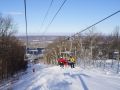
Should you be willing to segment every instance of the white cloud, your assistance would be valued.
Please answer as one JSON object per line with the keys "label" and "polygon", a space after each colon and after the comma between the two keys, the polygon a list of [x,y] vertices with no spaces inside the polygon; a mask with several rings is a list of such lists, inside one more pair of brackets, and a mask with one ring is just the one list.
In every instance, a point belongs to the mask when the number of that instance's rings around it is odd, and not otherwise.
{"label": "white cloud", "polygon": [[21,12],[16,12],[12,11],[14,12],[5,12],[2,14],[13,15],[23,15],[25,13]]}

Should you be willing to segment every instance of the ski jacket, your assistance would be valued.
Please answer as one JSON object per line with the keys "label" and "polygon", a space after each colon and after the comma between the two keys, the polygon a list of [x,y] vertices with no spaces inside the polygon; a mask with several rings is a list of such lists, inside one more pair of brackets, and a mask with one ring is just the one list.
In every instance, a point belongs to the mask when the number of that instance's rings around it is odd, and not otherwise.
{"label": "ski jacket", "polygon": [[70,62],[74,62],[75,64],[75,60],[72,56],[72,58],[70,58]]}
{"label": "ski jacket", "polygon": [[57,60],[59,61],[57,62],[65,64],[68,62],[63,58],[61,58]]}

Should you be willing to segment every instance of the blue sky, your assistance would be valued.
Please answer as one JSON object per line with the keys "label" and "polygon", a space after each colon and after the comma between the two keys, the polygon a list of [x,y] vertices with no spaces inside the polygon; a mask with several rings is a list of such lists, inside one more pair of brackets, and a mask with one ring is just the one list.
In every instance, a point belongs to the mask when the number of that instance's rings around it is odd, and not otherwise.
{"label": "blue sky", "polygon": [[[120,0],[67,0],[67,1],[57,16],[53,22],[50,27],[45,34],[57,34],[55,35],[64,34],[72,34],[80,31],[90,25],[107,16],[117,11],[118,10],[120,10]],[[53,4],[47,17],[44,24],[43,28],[41,28],[41,24],[51,1],[52,0],[27,0],[27,7],[28,25],[28,34],[30,35],[34,35],[43,34],[45,28],[48,24],[60,6],[64,0],[54,0]],[[25,35],[25,30],[24,11],[24,5],[23,1],[25,0],[0,0],[0,13],[2,13],[4,15],[10,15],[13,17],[14,21],[17,25],[18,29],[18,35]],[[107,33],[111,33],[114,29],[116,25],[119,26],[120,26],[120,13],[118,13],[118,14],[105,21],[96,26],[96,31],[98,32]]]}

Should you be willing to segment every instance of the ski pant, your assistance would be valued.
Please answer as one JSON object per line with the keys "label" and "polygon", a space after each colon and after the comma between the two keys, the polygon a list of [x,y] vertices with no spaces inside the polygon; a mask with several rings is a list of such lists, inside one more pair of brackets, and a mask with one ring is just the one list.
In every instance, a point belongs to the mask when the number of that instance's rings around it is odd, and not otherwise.
{"label": "ski pant", "polygon": [[64,64],[61,62],[59,63],[60,67],[64,67]]}
{"label": "ski pant", "polygon": [[70,63],[71,68],[75,68],[75,65],[74,67],[75,63],[73,62]]}

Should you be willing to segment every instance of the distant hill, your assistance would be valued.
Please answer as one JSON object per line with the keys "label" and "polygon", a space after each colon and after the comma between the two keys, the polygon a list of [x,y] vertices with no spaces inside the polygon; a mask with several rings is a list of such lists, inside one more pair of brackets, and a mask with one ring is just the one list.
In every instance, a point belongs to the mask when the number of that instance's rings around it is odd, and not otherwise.
{"label": "distant hill", "polygon": [[[32,47],[34,48],[39,47],[44,48],[50,43],[51,43],[56,39],[60,37],[64,37],[62,36],[47,36],[49,35],[45,36],[39,36],[35,35],[37,36],[28,36],[29,47],[33,48]],[[17,37],[20,41],[24,43],[25,46],[26,44],[26,36],[17,36]]]}

